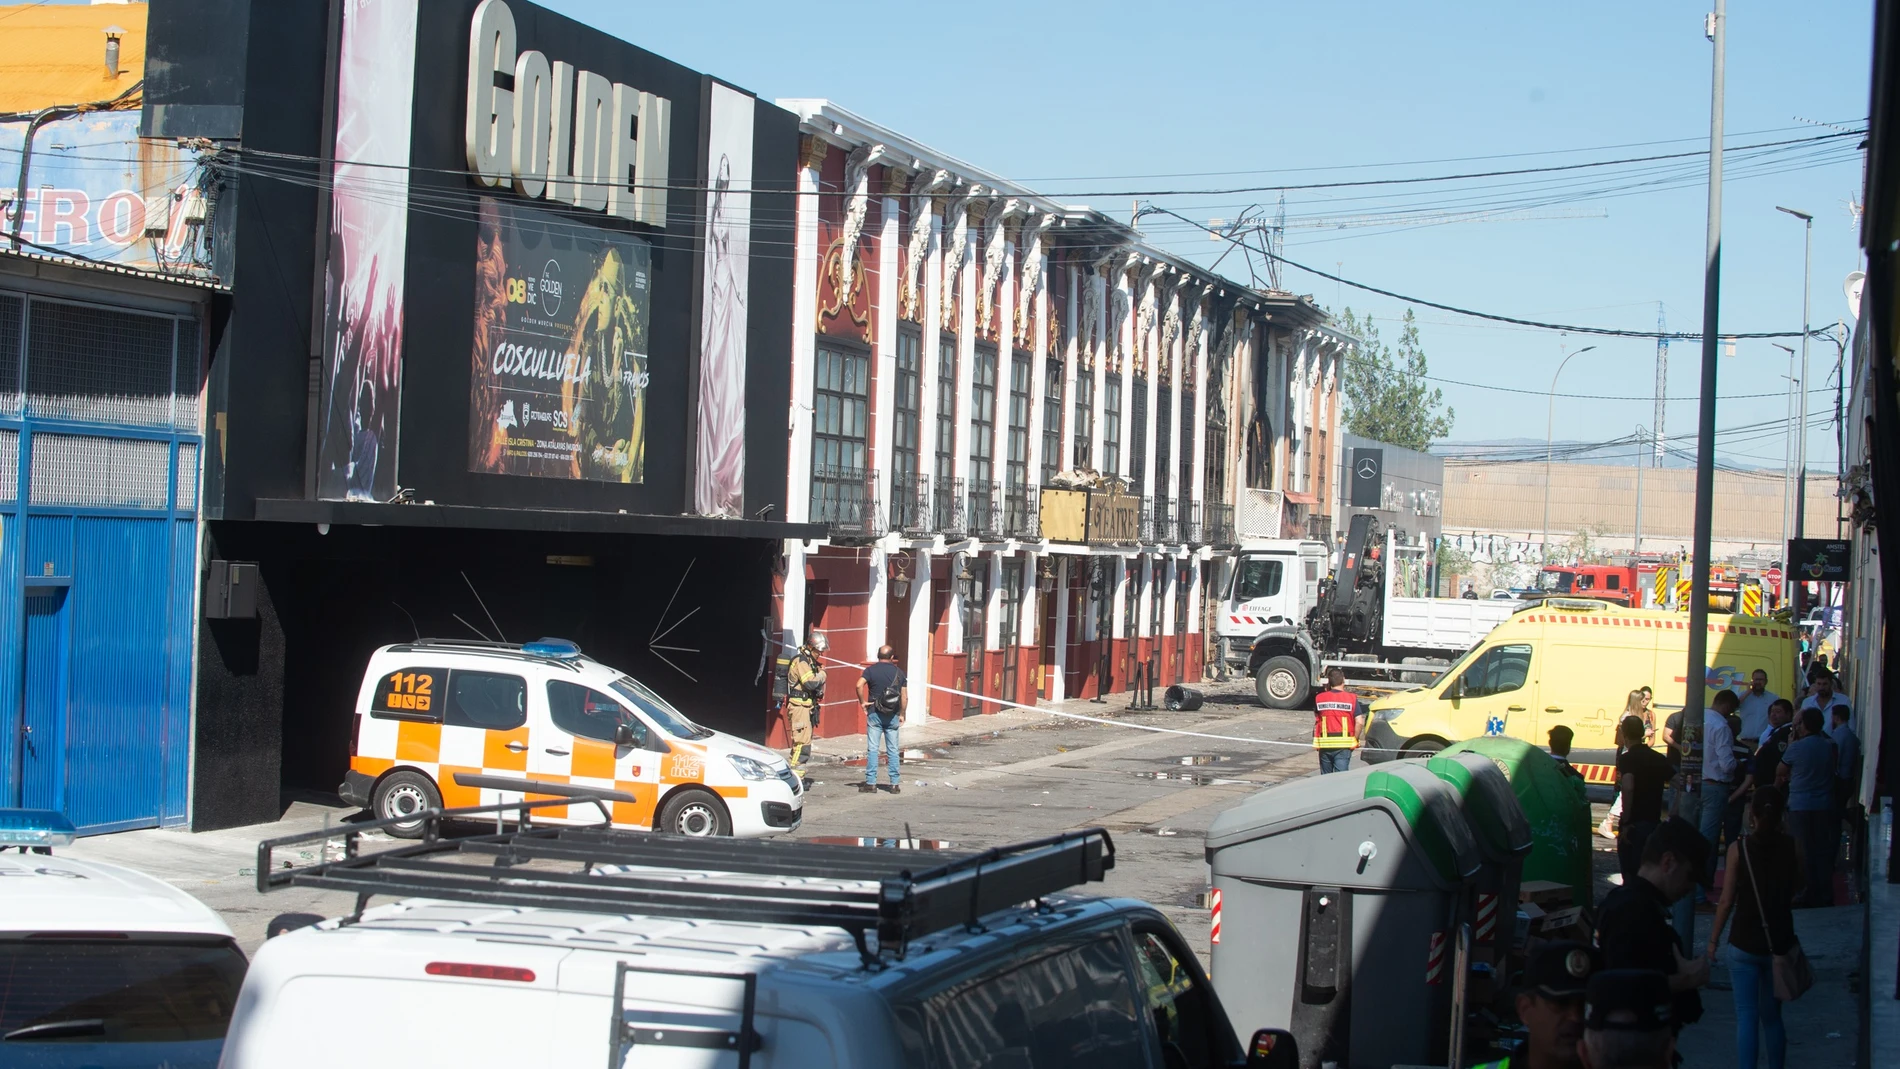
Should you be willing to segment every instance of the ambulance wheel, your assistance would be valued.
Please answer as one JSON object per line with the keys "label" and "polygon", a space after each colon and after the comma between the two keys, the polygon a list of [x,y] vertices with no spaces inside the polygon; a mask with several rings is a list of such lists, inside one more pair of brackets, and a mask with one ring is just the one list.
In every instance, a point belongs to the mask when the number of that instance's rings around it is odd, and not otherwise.
{"label": "ambulance wheel", "polygon": [[1265,707],[1277,709],[1295,709],[1300,707],[1310,695],[1310,676],[1306,665],[1295,656],[1281,655],[1269,659],[1262,664],[1256,675],[1257,698]]}
{"label": "ambulance wheel", "polygon": [[1448,744],[1441,740],[1433,738],[1421,738],[1406,743],[1400,753],[1401,759],[1429,759],[1446,748]]}
{"label": "ambulance wheel", "polygon": [[388,826],[385,830],[392,836],[405,839],[421,837],[424,825],[423,811],[442,806],[440,795],[432,781],[425,775],[412,771],[398,771],[386,776],[377,785],[372,796],[372,811],[377,820],[414,817]]}
{"label": "ambulance wheel", "polygon": [[730,836],[732,831],[729,817],[723,804],[716,795],[700,789],[688,789],[671,796],[662,808],[657,830],[666,833],[695,837]]}

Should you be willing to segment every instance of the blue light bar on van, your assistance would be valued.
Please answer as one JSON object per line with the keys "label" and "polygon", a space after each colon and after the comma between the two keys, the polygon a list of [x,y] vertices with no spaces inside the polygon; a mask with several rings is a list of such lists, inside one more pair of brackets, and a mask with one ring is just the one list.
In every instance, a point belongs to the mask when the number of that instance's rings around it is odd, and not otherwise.
{"label": "blue light bar on van", "polygon": [[70,845],[76,836],[76,827],[58,811],[38,809],[9,809],[0,809],[0,846],[50,847]]}
{"label": "blue light bar on van", "polygon": [[582,651],[576,643],[564,639],[545,637],[522,645],[521,650],[524,654],[566,660],[580,659]]}

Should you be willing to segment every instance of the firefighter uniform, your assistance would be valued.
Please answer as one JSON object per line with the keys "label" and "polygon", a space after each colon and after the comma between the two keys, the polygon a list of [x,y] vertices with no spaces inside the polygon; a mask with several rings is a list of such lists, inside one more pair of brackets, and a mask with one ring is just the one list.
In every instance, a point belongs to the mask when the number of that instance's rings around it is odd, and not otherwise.
{"label": "firefighter uniform", "polygon": [[1315,697],[1315,720],[1312,745],[1318,750],[1322,774],[1347,770],[1352,752],[1359,745],[1356,720],[1359,708],[1359,699],[1351,692],[1341,689],[1327,689]]}
{"label": "firefighter uniform", "polygon": [[814,724],[818,720],[817,704],[823,697],[826,675],[817,653],[808,645],[801,648],[791,661],[787,671],[788,693],[786,709],[789,752],[788,759],[792,769],[802,777],[805,764],[809,758]]}

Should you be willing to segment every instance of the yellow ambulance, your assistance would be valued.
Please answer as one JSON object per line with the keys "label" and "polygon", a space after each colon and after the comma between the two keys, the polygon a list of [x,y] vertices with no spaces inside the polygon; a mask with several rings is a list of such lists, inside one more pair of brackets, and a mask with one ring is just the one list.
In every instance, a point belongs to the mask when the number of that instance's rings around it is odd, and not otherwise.
{"label": "yellow ambulance", "polygon": [[[1544,748],[1551,728],[1564,724],[1574,731],[1572,762],[1591,783],[1614,782],[1615,732],[1631,690],[1651,686],[1657,722],[1685,705],[1689,616],[1682,613],[1627,608],[1581,599],[1552,599],[1520,610],[1428,686],[1391,695],[1371,703],[1366,759],[1371,761],[1428,755],[1452,743],[1479,736],[1511,736]],[[1788,623],[1770,618],[1711,614],[1708,618],[1708,665],[1704,701],[1718,689],[1745,688],[1753,670],[1766,671],[1771,692],[1793,695],[1796,633]]]}

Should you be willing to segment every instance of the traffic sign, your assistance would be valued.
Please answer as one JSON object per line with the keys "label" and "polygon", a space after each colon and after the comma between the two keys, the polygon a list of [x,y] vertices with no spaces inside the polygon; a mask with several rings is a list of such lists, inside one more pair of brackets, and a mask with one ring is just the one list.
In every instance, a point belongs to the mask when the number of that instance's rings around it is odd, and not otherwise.
{"label": "traffic sign", "polygon": [[1772,567],[1764,573],[1764,583],[1771,586],[1776,586],[1780,584],[1783,578],[1783,573],[1781,569],[1776,567]]}

